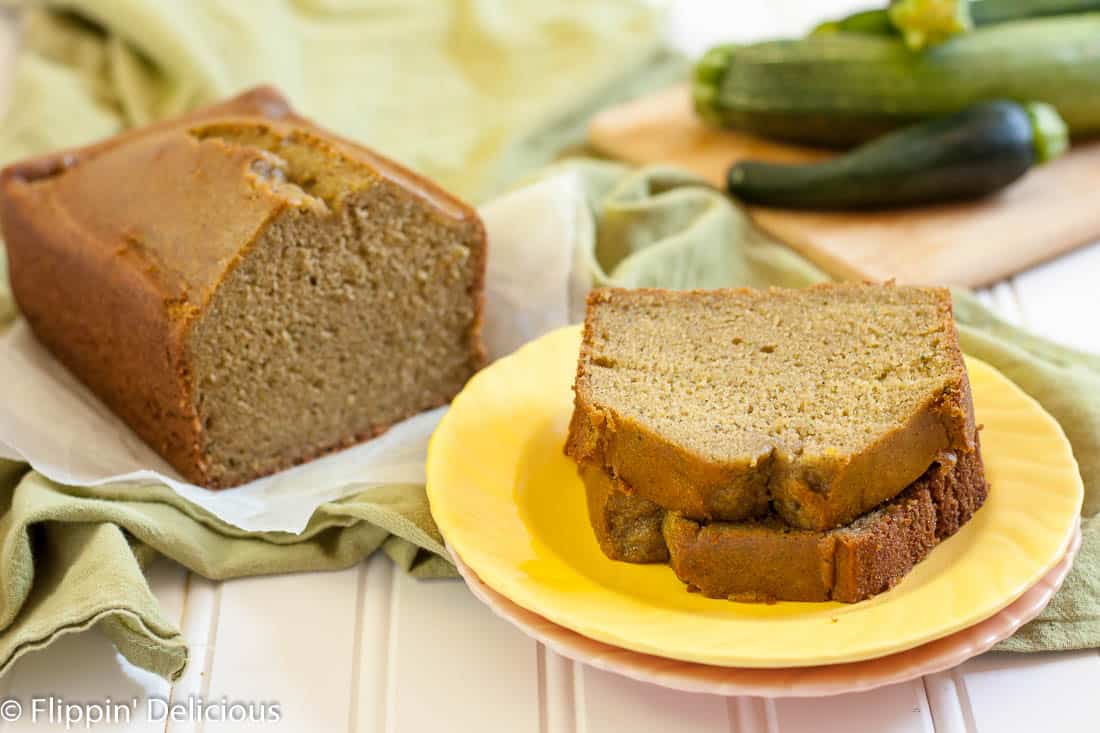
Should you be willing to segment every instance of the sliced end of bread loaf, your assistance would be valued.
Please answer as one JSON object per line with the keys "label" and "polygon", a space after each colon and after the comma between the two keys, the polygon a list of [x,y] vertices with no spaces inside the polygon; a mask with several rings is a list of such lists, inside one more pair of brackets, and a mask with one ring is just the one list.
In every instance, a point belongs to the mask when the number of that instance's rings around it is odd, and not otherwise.
{"label": "sliced end of bread loaf", "polygon": [[203,146],[255,156],[249,170],[253,186],[286,201],[225,274],[190,330],[185,356],[191,366],[193,403],[202,428],[200,439],[204,479],[211,485],[229,485],[274,471],[380,433],[395,422],[450,401],[483,360],[479,337],[481,280],[484,267],[484,231],[476,217],[451,216],[320,135],[303,128],[249,120],[211,122],[191,130]]}

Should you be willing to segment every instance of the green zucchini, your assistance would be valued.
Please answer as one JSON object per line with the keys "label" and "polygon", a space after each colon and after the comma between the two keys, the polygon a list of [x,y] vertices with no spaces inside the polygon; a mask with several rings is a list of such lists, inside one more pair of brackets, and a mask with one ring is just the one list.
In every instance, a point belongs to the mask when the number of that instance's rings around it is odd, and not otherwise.
{"label": "green zucchini", "polygon": [[1022,104],[1000,100],[978,103],[956,113],[891,133],[837,158],[814,164],[792,165],[745,161],[734,164],[727,174],[727,189],[733,196],[750,203],[789,208],[832,209],[866,209],[905,206],[976,198],[996,192],[1021,177],[1032,167],[1064,152],[1067,140],[1066,127],[1050,106],[1039,103]]}
{"label": "green zucchini", "polygon": [[711,49],[698,64],[694,86],[695,106],[706,121],[778,139],[830,146],[851,146],[914,122],[949,114],[977,101],[1001,98],[1042,101],[1054,106],[1076,137],[1100,132],[1100,13],[1026,20],[990,26],[920,53],[913,52],[898,38],[842,33]]}

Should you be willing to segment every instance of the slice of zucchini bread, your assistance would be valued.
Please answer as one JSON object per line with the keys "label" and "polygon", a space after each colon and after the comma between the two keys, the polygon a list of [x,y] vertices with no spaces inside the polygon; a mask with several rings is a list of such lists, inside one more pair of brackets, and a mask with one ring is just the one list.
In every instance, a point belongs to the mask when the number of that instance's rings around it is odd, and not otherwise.
{"label": "slice of zucchini bread", "polygon": [[956,533],[981,506],[989,492],[979,451],[945,455],[898,496],[843,527],[824,532],[794,529],[774,517],[740,523],[717,522],[704,525],[671,512],[664,516],[663,531],[672,569],[684,583],[707,596],[738,601],[834,601],[854,603],[891,589],[941,541]]}
{"label": "slice of zucchini bread", "polygon": [[951,314],[950,292],[945,289],[863,284],[832,284],[803,289],[681,291],[603,289],[590,293],[575,387],[575,406],[565,451],[580,464],[593,464],[632,487],[638,496],[691,519],[737,521],[774,512],[792,527],[820,530],[841,526],[897,494],[923,474],[945,452],[970,453],[976,450],[970,389]]}
{"label": "slice of zucchini bread", "polygon": [[183,118],[128,133],[92,146],[15,164],[0,172],[0,207],[14,297],[37,337],[80,379],[189,481],[215,488],[240,484],[376,435],[398,421],[449,401],[484,360],[480,332],[486,236],[476,212],[435,186],[369,150],[326,132],[295,114],[276,91],[264,87]]}

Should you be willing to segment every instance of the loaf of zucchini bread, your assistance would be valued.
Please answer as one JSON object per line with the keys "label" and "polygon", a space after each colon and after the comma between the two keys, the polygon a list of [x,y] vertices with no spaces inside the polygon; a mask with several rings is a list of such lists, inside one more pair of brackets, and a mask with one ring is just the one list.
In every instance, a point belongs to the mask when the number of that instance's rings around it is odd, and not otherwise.
{"label": "loaf of zucchini bread", "polygon": [[379,434],[396,422],[449,401],[484,360],[480,332],[486,236],[476,212],[436,186],[371,151],[325,131],[295,113],[275,90],[262,87],[182,118],[144,128],[86,147],[14,164],[0,172],[0,211],[14,297],[38,339],[188,481],[214,488],[237,485]]}

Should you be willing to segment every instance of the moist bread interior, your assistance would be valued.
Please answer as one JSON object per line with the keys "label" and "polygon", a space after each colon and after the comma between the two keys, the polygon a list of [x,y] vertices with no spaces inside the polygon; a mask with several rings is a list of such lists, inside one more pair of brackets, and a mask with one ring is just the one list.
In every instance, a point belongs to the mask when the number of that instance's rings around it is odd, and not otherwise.
{"label": "moist bread interior", "polygon": [[725,291],[682,298],[638,292],[627,298],[610,298],[593,312],[592,351],[586,384],[595,403],[609,405],[668,439],[718,463],[747,455],[792,457],[859,451],[869,438],[901,425],[920,405],[920,400],[949,388],[950,354],[943,346],[948,326],[935,304],[915,291],[899,288],[845,290],[836,288],[817,291]]}
{"label": "moist bread interior", "polygon": [[190,131],[201,143],[257,148],[258,156],[251,168],[257,186],[265,186],[289,201],[225,278],[193,326],[187,344],[192,370],[194,407],[201,424],[209,478],[217,485],[240,475],[266,475],[301,457],[302,446],[335,447],[370,436],[412,413],[442,404],[459,390],[471,372],[471,330],[475,320],[473,292],[478,272],[469,244],[477,234],[462,222],[437,216],[394,183],[360,165],[335,165],[304,136],[279,137],[262,126],[208,125]]}

